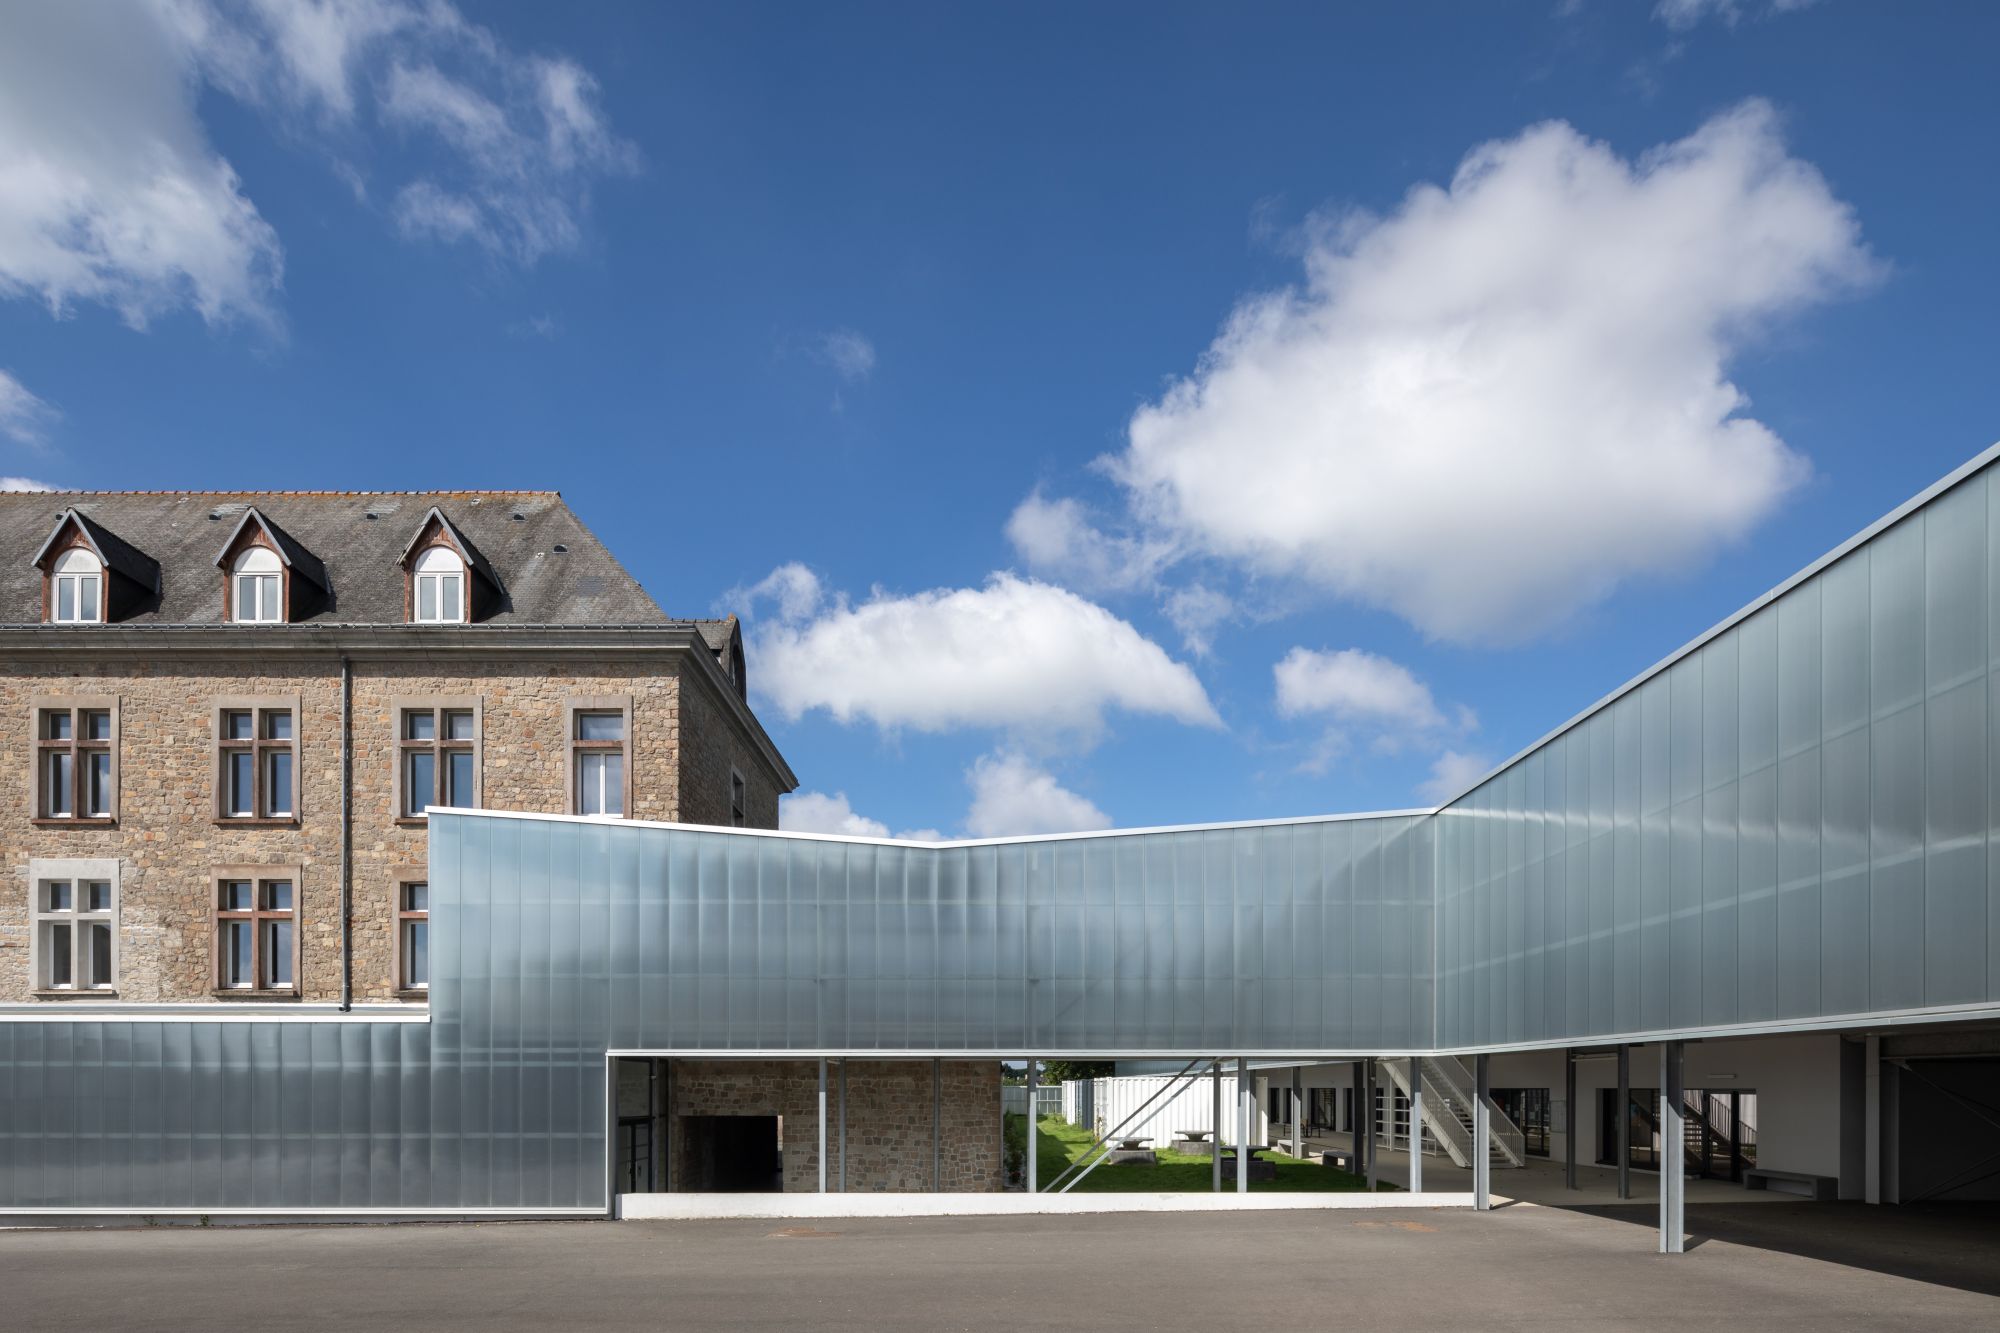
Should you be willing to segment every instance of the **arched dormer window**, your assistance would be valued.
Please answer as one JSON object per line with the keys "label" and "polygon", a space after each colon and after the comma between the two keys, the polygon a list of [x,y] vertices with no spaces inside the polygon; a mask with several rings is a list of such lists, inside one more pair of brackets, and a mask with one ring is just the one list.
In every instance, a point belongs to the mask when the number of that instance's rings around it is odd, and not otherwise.
{"label": "arched dormer window", "polygon": [[413,620],[418,623],[464,623],[466,619],[466,567],[462,558],[447,546],[431,546],[419,554],[413,565],[414,592],[413,603]]}
{"label": "arched dormer window", "polygon": [[50,619],[56,623],[102,623],[104,619],[104,566],[91,550],[78,547],[63,552],[54,563],[50,578],[51,584]]}
{"label": "arched dormer window", "polygon": [[264,546],[251,546],[244,549],[234,561],[231,572],[231,619],[236,623],[280,623],[284,621],[282,589],[282,564],[276,552]]}

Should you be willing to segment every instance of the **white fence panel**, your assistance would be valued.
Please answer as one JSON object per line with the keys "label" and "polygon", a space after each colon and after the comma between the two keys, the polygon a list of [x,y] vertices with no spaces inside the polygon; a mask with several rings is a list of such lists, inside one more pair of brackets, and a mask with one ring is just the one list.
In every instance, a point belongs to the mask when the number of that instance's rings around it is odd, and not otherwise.
{"label": "white fence panel", "polygon": [[[1125,1132],[1127,1136],[1151,1139],[1155,1148],[1169,1148],[1172,1139],[1185,1130],[1214,1132],[1213,1082],[1207,1074],[1181,1083],[1177,1091],[1155,1100]],[[1126,1076],[1093,1080],[1094,1123],[1087,1127],[1098,1133],[1110,1133],[1174,1080],[1168,1077]],[[1236,1143],[1238,1118],[1237,1080],[1232,1072],[1220,1079],[1223,1100],[1221,1125],[1226,1142]],[[1269,1141],[1269,1120],[1261,1097],[1256,1098],[1249,1130],[1253,1145],[1262,1146]],[[1072,1085],[1064,1085],[1066,1104]],[[1254,1073],[1249,1080],[1253,1088],[1258,1084]]]}
{"label": "white fence panel", "polygon": [[[1058,1086],[1038,1085],[1036,1090],[1039,1118],[1063,1115],[1063,1088]],[[1027,1107],[1027,1087],[1023,1084],[1003,1084],[1002,1089],[1002,1101],[1003,1111],[1008,1114],[1025,1114]]]}

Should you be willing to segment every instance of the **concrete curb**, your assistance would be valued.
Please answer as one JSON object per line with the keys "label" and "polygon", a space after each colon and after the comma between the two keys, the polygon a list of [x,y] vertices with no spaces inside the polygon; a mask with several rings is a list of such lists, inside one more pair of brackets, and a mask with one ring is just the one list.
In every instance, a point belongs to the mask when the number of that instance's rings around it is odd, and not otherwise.
{"label": "concrete curb", "polygon": [[618,1196],[615,1216],[623,1220],[792,1219],[1126,1213],[1473,1208],[1473,1194],[1437,1192],[1379,1194],[1355,1193],[1238,1194],[1224,1193],[960,1194],[916,1193],[882,1194],[714,1194],[692,1193],[628,1194]]}

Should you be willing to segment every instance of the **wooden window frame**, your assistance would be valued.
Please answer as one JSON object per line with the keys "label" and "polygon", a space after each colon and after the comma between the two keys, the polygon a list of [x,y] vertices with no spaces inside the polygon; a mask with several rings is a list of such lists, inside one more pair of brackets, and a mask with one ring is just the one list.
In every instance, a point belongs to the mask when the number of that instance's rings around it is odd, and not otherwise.
{"label": "wooden window frame", "polygon": [[[296,998],[301,992],[301,961],[303,884],[299,865],[240,865],[213,867],[209,877],[210,944],[212,993],[219,998]],[[265,975],[263,951],[264,924],[285,919],[291,922],[290,974],[292,979],[290,986],[231,987],[225,984],[222,928],[225,923],[247,921],[251,926],[251,975],[261,983]],[[248,910],[224,910],[219,902],[224,883],[248,880],[252,886],[252,908]],[[264,885],[275,882],[288,882],[292,889],[292,907],[288,910],[262,909]]]}
{"label": "wooden window frame", "polygon": [[[391,699],[392,746],[394,770],[392,777],[392,820],[403,827],[426,827],[427,815],[408,813],[407,790],[407,755],[414,750],[430,750],[435,754],[434,776],[441,781],[447,752],[469,750],[473,758],[473,808],[483,808],[483,700],[477,696],[404,696]],[[470,742],[444,740],[444,714],[450,712],[471,712],[473,736]],[[406,714],[427,711],[433,713],[433,741],[406,740]]]}
{"label": "wooden window frame", "polygon": [[[303,718],[299,694],[272,696],[231,696],[212,701],[211,758],[214,822],[237,827],[295,827],[301,823],[303,800],[303,770],[301,760],[301,737]],[[275,816],[266,811],[265,755],[288,748],[292,759],[292,811]],[[228,756],[246,749],[252,752],[256,811],[250,815],[238,815],[228,811]],[[292,718],[290,738],[283,740],[264,740],[264,714],[288,710]],[[246,741],[225,738],[226,714],[246,711],[252,714],[252,739]]]}
{"label": "wooden window frame", "polygon": [[[592,817],[631,818],[633,809],[634,766],[633,761],[633,700],[631,695],[573,696],[565,701],[564,724],[566,743],[564,749],[565,811],[580,815],[577,784],[578,760],[583,753],[617,751],[621,752],[621,810],[617,816],[602,815]],[[619,713],[623,719],[623,738],[618,741],[584,741],[577,738],[578,715],[593,713]]]}
{"label": "wooden window frame", "polygon": [[[739,768],[732,764],[729,771],[729,782],[728,805],[731,827],[749,827],[748,790],[747,780]],[[740,805],[738,799],[738,793],[742,794]]]}
{"label": "wooden window frame", "polygon": [[400,867],[392,873],[394,897],[392,908],[393,934],[392,957],[392,981],[395,994],[404,999],[428,1001],[430,991],[428,982],[420,986],[410,984],[405,970],[404,937],[406,924],[415,921],[429,922],[430,916],[428,907],[420,911],[406,909],[405,889],[412,884],[429,884],[429,873],[427,867]]}
{"label": "wooden window frame", "polygon": [[[115,858],[37,858],[29,860],[28,879],[30,898],[30,980],[34,996],[45,999],[116,999],[120,979],[121,945],[119,925],[121,901],[120,862]],[[45,923],[57,922],[71,924],[72,976],[78,975],[83,925],[102,922],[110,925],[110,985],[103,987],[75,985],[59,988],[49,983],[47,950],[43,940]],[[77,904],[72,910],[59,912],[46,909],[44,887],[51,882],[68,882],[72,887],[73,902]],[[110,907],[104,911],[88,911],[81,903],[82,885],[95,882],[109,883],[111,898]]]}
{"label": "wooden window frame", "polygon": [[[35,696],[30,699],[29,720],[33,758],[29,779],[29,808],[32,824],[43,827],[114,827],[119,818],[120,765],[119,758],[121,727],[120,708],[118,696]],[[71,815],[46,814],[44,775],[47,754],[65,751],[71,753]],[[86,780],[83,756],[102,751],[110,756],[109,813],[105,815],[84,815]],[[88,740],[81,735],[84,713],[109,712],[110,735],[106,741]],[[71,736],[68,740],[49,740],[44,737],[45,714],[69,712]]]}

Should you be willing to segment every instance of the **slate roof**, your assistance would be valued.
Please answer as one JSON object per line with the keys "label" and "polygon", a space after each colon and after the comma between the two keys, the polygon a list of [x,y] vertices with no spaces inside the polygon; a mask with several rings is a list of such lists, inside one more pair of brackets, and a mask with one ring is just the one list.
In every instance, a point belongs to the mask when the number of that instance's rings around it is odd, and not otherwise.
{"label": "slate roof", "polygon": [[[479,623],[498,625],[667,625],[673,622],[553,491],[323,492],[0,492],[0,624],[35,624],[41,617],[42,575],[32,562],[65,510],[73,509],[91,525],[158,566],[157,593],[118,619],[129,624],[222,624],[223,575],[215,565],[218,553],[252,506],[309,558],[323,564],[327,597],[298,619],[307,624],[405,624],[404,550],[435,507],[474,548],[500,589]],[[720,657],[734,632],[734,620],[694,622]]]}

